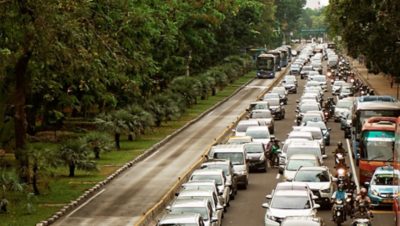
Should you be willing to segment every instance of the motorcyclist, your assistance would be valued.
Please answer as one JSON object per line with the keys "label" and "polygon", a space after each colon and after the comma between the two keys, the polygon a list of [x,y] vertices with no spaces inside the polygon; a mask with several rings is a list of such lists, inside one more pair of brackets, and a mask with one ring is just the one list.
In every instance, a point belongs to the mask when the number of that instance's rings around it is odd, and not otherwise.
{"label": "motorcyclist", "polygon": [[337,147],[334,151],[335,156],[336,154],[341,153],[344,157],[346,153],[346,151],[343,147],[343,145],[341,141],[340,140],[337,144]]}
{"label": "motorcyclist", "polygon": [[275,137],[271,137],[271,143],[270,154],[271,152],[270,159],[270,164],[272,167],[277,166],[279,166],[279,151],[280,149],[279,142]]}
{"label": "motorcyclist", "polygon": [[344,189],[344,185],[339,183],[338,188],[333,194],[332,197],[333,206],[332,207],[332,218],[333,222],[336,216],[335,214],[336,204],[335,200],[341,200],[344,204],[345,208],[343,209],[346,209],[346,193]]}
{"label": "motorcyclist", "polygon": [[[361,188],[359,193],[356,198],[355,203],[355,212],[354,216],[356,217],[363,214],[364,212],[362,211],[366,211],[367,215],[368,219],[369,218],[373,217],[372,213],[370,210],[371,201],[367,194],[367,189],[363,187],[364,188]],[[365,208],[365,210],[362,209]],[[362,207],[364,208],[361,208]]]}

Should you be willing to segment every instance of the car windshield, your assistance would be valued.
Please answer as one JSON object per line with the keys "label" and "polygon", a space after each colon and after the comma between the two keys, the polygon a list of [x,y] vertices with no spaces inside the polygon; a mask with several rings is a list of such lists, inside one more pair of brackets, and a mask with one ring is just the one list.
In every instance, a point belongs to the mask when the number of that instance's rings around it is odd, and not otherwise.
{"label": "car windshield", "polygon": [[250,136],[254,139],[269,139],[270,137],[270,135],[268,129],[264,130],[249,130],[251,131],[247,130],[246,132],[246,136]]}
{"label": "car windshield", "polygon": [[365,131],[363,134],[363,141],[364,147],[366,150],[366,155],[365,157],[369,160],[392,161],[393,159],[394,134],[394,132],[382,131]]}
{"label": "car windshield", "polygon": [[318,111],[319,109],[318,105],[316,105],[304,104],[300,106],[300,111],[304,113],[308,111]]}
{"label": "car windshield", "polygon": [[202,217],[203,219],[207,221],[209,217],[208,216],[208,212],[206,208],[207,207],[173,207],[170,212],[170,213],[174,214],[189,213],[199,213]]}
{"label": "car windshield", "polygon": [[316,121],[307,121],[305,125],[307,126],[314,127],[318,127],[322,129],[323,130],[327,130],[326,124],[324,122],[320,121],[314,122]]}
{"label": "car windshield", "polygon": [[343,108],[350,109],[353,103],[350,101],[341,101],[339,100],[336,105],[337,108]]}
{"label": "car windshield", "polygon": [[264,112],[258,111],[253,111],[251,114],[251,118],[272,118],[271,112],[269,111],[262,111]]}
{"label": "car windshield", "polygon": [[322,121],[322,117],[319,115],[310,115],[312,114],[308,115],[307,114],[303,116],[302,122],[306,122],[310,121],[317,122]]}
{"label": "car windshield", "polygon": [[382,185],[393,186],[394,184],[398,184],[399,180],[399,175],[391,173],[383,173],[381,174],[375,174],[374,178],[373,178],[371,183],[374,185]]}
{"label": "car windshield", "polygon": [[334,86],[341,86],[346,82],[341,80],[340,80],[336,80],[333,85]]}
{"label": "car windshield", "polygon": [[268,104],[264,103],[263,104],[259,103],[255,105],[254,108],[255,109],[269,109],[269,108]]}
{"label": "car windshield", "polygon": [[217,185],[221,185],[223,184],[222,179],[220,175],[211,175],[195,174],[197,175],[192,175],[190,179],[193,181],[213,180],[215,180]]}
{"label": "car windshield", "polygon": [[264,99],[279,98],[279,94],[277,93],[269,93],[265,95],[264,98]]}
{"label": "car windshield", "polygon": [[220,159],[227,159],[231,161],[233,165],[243,165],[244,161],[243,153],[228,153],[222,152],[218,153],[218,152],[214,154],[214,157]]}
{"label": "car windshield", "polygon": [[326,82],[326,78],[325,77],[321,77],[317,76],[319,77],[315,76],[317,77],[313,77],[313,80],[320,82]]}
{"label": "car windshield", "polygon": [[301,166],[316,166],[315,160],[309,159],[292,159],[291,161],[290,159],[287,165],[286,169],[290,171],[294,171],[298,170]]}
{"label": "car windshield", "polygon": [[323,170],[301,170],[297,172],[295,176],[294,181],[305,182],[329,182],[329,175],[327,171]]}
{"label": "car windshield", "polygon": [[307,209],[311,208],[310,201],[307,196],[288,196],[280,195],[278,196],[274,196],[272,202],[271,206],[272,208],[281,209]]}
{"label": "car windshield", "polygon": [[279,99],[269,99],[268,101],[271,106],[279,106],[280,104],[280,103]]}
{"label": "car windshield", "polygon": [[239,132],[246,132],[247,128],[251,126],[255,126],[254,125],[248,124],[241,124],[239,123],[236,128],[236,131]]}
{"label": "car windshield", "polygon": [[229,176],[229,172],[228,165],[226,164],[206,164],[205,166],[204,164],[202,168],[213,169],[222,169],[225,176]]}
{"label": "car windshield", "polygon": [[246,144],[245,145],[245,149],[247,152],[248,153],[262,153],[264,152],[263,148],[263,144],[261,143],[255,143],[249,144],[250,143]]}

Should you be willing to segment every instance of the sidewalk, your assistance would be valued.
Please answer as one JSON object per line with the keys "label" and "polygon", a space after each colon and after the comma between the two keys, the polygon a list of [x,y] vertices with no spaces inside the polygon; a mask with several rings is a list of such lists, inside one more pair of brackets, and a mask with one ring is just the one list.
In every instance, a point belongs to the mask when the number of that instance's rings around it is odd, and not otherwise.
{"label": "sidewalk", "polygon": [[391,83],[392,79],[391,76],[381,73],[378,74],[368,73],[368,69],[366,68],[364,64],[359,64],[358,60],[350,58],[350,62],[355,72],[364,83],[365,83],[375,91],[376,95],[389,95],[395,97],[399,100],[398,91],[400,84],[393,83],[393,85],[391,88]]}

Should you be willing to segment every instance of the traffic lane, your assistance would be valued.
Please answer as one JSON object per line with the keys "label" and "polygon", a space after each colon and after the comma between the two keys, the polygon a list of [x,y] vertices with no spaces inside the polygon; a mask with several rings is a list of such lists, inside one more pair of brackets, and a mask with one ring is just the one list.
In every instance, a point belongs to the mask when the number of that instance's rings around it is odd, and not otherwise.
{"label": "traffic lane", "polygon": [[155,205],[174,183],[197,161],[207,148],[218,137],[227,129],[227,125],[232,124],[245,110],[250,102],[255,100],[260,93],[274,81],[272,80],[254,80],[245,88],[240,91],[234,96],[206,116],[183,131],[164,145],[155,153],[144,160],[138,163],[123,173],[109,184],[98,194],[88,202],[80,206],[75,211],[56,222],[55,225],[132,225],[148,209]]}
{"label": "traffic lane", "polygon": [[[265,209],[260,205],[267,201],[265,197],[266,195],[271,193],[276,186],[277,182],[282,180],[279,174],[277,168],[269,168],[267,173],[256,173],[252,172],[250,175],[248,190],[239,190],[237,197],[232,202],[223,220],[223,225],[240,226],[247,225],[251,226],[264,225]],[[281,141],[284,141],[294,125],[295,125],[294,121],[296,113],[295,111],[297,105],[296,100],[300,99],[304,84],[304,80],[302,80],[298,77],[299,88],[297,94],[289,94],[288,103],[285,107],[285,119],[275,121],[275,137]]]}

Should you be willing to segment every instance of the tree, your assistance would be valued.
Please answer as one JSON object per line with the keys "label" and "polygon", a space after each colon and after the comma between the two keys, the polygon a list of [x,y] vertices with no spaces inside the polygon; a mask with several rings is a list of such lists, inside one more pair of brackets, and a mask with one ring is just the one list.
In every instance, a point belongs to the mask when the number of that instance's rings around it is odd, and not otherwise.
{"label": "tree", "polygon": [[60,146],[58,150],[58,160],[61,164],[66,165],[69,169],[69,177],[75,177],[75,170],[78,169],[89,171],[97,170],[96,163],[90,159],[90,149],[88,145],[84,139],[76,138],[78,139],[72,139],[64,141]]}
{"label": "tree", "polygon": [[11,172],[7,172],[4,170],[2,170],[0,176],[0,184],[2,195],[1,194],[0,207],[0,213],[6,213],[9,202],[7,198],[7,193],[10,192],[14,191],[21,192],[24,190],[24,186],[25,184],[19,182],[18,176],[15,173]]}
{"label": "tree", "polygon": [[84,139],[87,144],[93,151],[96,160],[100,159],[100,154],[101,152],[110,151],[112,147],[111,148],[112,140],[108,134],[100,132],[94,131],[85,135]]}
{"label": "tree", "polygon": [[120,150],[120,138],[122,133],[127,133],[129,132],[129,128],[133,128],[132,121],[134,120],[132,115],[128,112],[125,110],[121,109],[109,114],[103,114],[98,116],[95,120],[100,129],[104,131],[111,131],[114,135],[115,146],[117,150]]}

